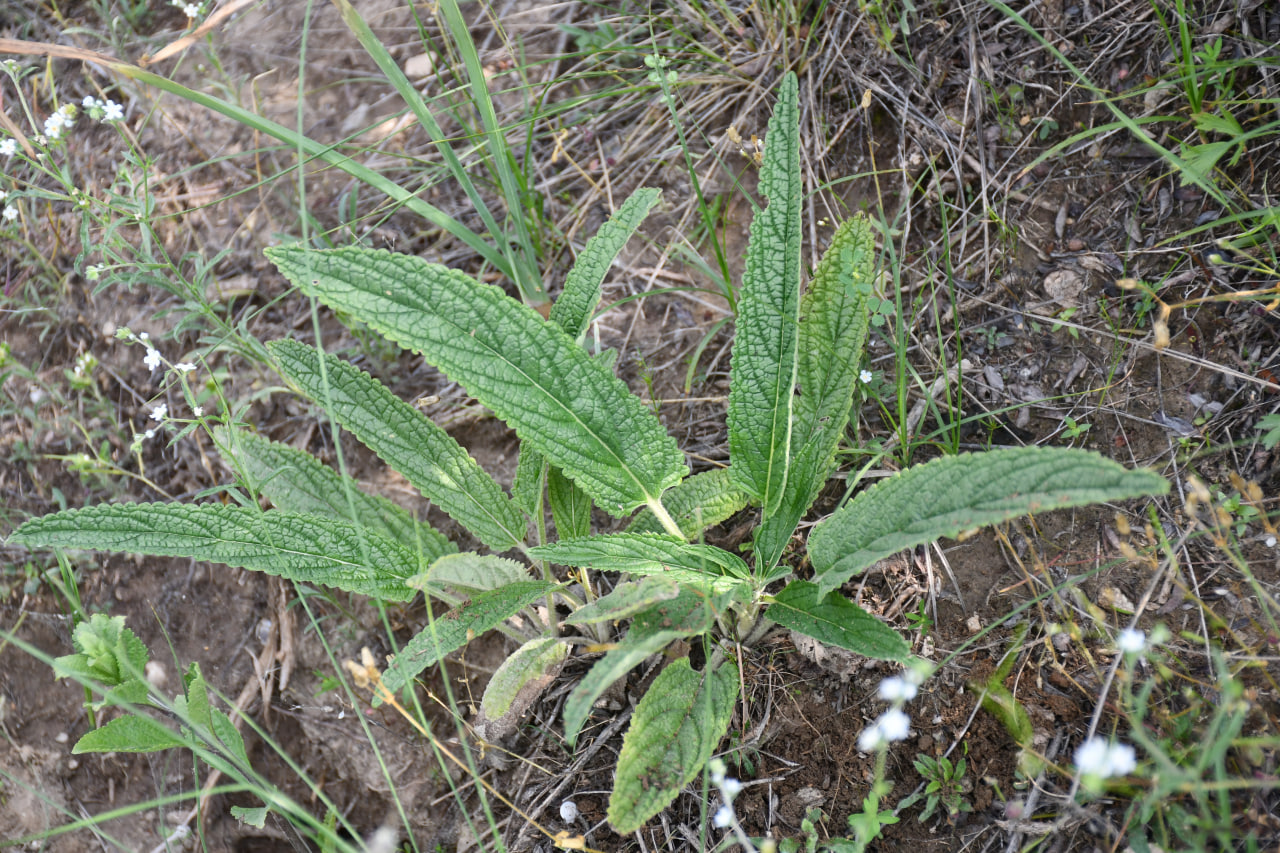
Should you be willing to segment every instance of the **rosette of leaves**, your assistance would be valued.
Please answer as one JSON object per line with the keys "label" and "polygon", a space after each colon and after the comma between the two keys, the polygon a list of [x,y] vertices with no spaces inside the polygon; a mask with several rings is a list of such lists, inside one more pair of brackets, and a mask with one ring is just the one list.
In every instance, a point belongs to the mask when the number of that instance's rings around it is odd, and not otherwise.
{"label": "rosette of leaves", "polygon": [[[447,654],[549,596],[574,610],[561,626],[549,625],[516,653],[521,665],[506,668],[490,706],[498,716],[528,704],[526,687],[561,666],[569,649],[561,630],[595,641],[616,623],[626,628],[573,690],[564,709],[565,739],[573,746],[596,701],[609,685],[677,640],[706,643],[701,669],[682,658],[665,666],[636,706],[620,755],[607,817],[619,833],[632,832],[666,806],[701,770],[726,731],[740,690],[738,670],[723,644],[760,617],[875,659],[906,660],[911,650],[898,634],[839,593],[841,584],[879,559],[915,545],[1030,512],[1164,492],[1165,480],[1074,449],[1023,448],[945,458],[916,466],[859,494],[813,530],[807,543],[813,578],[800,580],[781,556],[835,466],[835,450],[845,431],[865,343],[876,258],[871,228],[861,215],[841,224],[803,292],[801,284],[801,181],[796,78],[788,73],[768,129],[759,187],[767,202],[754,216],[738,307],[728,411],[730,467],[691,475],[683,454],[652,411],[612,373],[612,359],[590,355],[581,343],[614,257],[659,197],[656,189],[638,189],[587,244],[546,320],[496,287],[419,258],[360,247],[315,251],[300,246],[269,249],[268,258],[301,290],[422,356],[513,428],[522,445],[516,481],[507,492],[442,429],[358,368],[295,341],[269,344],[279,372],[486,546],[488,553],[459,554],[443,535],[303,453],[244,432],[220,430],[216,438],[250,492],[273,504],[139,504],[70,510],[27,522],[10,539],[28,546],[118,550],[210,560],[399,602],[421,591],[457,604],[446,618],[435,618],[398,653],[383,680],[395,691]],[[750,504],[761,510],[748,559],[697,540],[701,532]],[[554,566],[575,568],[574,578],[594,590],[600,572],[620,572],[625,579],[587,604],[572,595]],[[619,519],[635,515],[622,533],[592,532],[592,508]],[[549,542],[544,509],[548,504],[559,540]]]}

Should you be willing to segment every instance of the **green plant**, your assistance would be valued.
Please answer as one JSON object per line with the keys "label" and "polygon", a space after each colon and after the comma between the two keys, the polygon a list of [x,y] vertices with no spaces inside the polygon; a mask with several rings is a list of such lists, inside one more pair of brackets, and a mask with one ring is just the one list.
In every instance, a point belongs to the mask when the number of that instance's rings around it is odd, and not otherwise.
{"label": "green plant", "polygon": [[1077,422],[1072,416],[1065,416],[1063,422],[1062,435],[1069,439],[1073,440],[1079,438],[1087,433],[1092,428],[1090,423]]}
{"label": "green plant", "polygon": [[953,821],[962,812],[972,811],[972,805],[964,798],[965,784],[966,760],[962,757],[953,764],[946,756],[935,758],[920,754],[913,763],[917,771],[928,783],[924,789],[905,798],[897,805],[899,810],[911,807],[921,800],[925,800],[925,807],[917,819],[922,823],[931,818],[940,805],[945,808],[948,821]]}
{"label": "green plant", "polygon": [[[501,628],[524,643],[490,681],[481,712],[496,723],[518,713],[515,699],[534,681],[550,682],[571,649],[561,629],[595,642],[619,619],[630,626],[570,693],[563,712],[565,740],[574,746],[598,696],[632,668],[678,639],[700,642],[705,662],[697,670],[688,656],[666,664],[636,707],[619,758],[608,817],[616,831],[630,833],[664,808],[705,765],[727,729],[740,689],[732,642],[755,643],[772,622],[869,657],[906,662],[911,650],[902,637],[837,591],[851,577],[896,551],[1032,512],[1167,491],[1166,480],[1075,449],[1026,448],[942,458],[913,467],[860,493],[813,530],[807,542],[813,580],[800,579],[780,558],[834,468],[835,450],[846,426],[866,334],[868,285],[874,274],[874,246],[868,221],[859,216],[839,226],[802,299],[797,78],[788,73],[769,126],[760,186],[769,203],[754,217],[739,298],[728,412],[730,467],[689,476],[684,456],[653,413],[612,374],[612,357],[592,357],[581,344],[607,267],[658,198],[658,190],[638,189],[585,247],[547,321],[499,289],[420,258],[354,247],[317,252],[298,245],[267,250],[271,262],[300,289],[426,358],[512,427],[522,443],[518,471],[510,495],[445,432],[360,369],[298,342],[280,339],[267,347],[281,375],[388,463],[492,552],[462,554],[445,536],[301,452],[242,431],[218,428],[214,438],[244,484],[230,503],[102,505],[52,514],[23,524],[9,541],[33,547],[120,550],[214,561],[391,601],[409,601],[420,591],[454,605],[401,648],[382,678],[378,702],[410,686],[417,675],[486,630]],[[700,532],[752,503],[763,517],[751,544],[751,559],[697,541]],[[622,519],[640,510],[624,533],[592,534],[592,508]],[[537,603],[572,610],[562,624],[537,618]],[[605,593],[598,572],[632,576]],[[548,504],[558,537],[552,542],[543,511]],[[579,599],[555,565],[586,594]]]}
{"label": "green plant", "polygon": [[1280,443],[1280,414],[1271,414],[1262,418],[1254,425],[1259,434],[1258,439],[1266,450],[1272,450]]}

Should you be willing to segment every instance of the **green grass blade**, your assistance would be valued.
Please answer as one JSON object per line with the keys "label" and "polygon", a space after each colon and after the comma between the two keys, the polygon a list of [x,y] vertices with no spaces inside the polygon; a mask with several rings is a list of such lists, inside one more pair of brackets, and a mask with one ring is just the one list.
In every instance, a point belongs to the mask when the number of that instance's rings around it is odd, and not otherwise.
{"label": "green grass blade", "polygon": [[592,312],[599,301],[603,280],[614,260],[659,198],[660,190],[652,188],[640,188],[635,191],[586,243],[568,276],[561,294],[552,306],[549,319],[557,324],[573,339],[580,340],[585,332]]}
{"label": "green grass blade", "polygon": [[303,291],[366,322],[388,338],[419,353],[461,385],[581,487],[604,510],[618,517],[656,498],[688,472],[683,455],[652,412],[602,365],[559,329],[492,286],[481,284],[460,272],[410,256],[357,248],[312,253],[297,247],[268,249],[268,257]]}
{"label": "green grass blade", "polygon": [[333,0],[346,24],[392,86],[405,102],[442,157],[445,167],[464,192],[493,239],[499,242],[502,251],[509,254],[503,230],[497,223],[471,178],[469,171],[460,161],[445,133],[424,101],[418,90],[407,77],[397,62],[348,0]]}
{"label": "green grass blade", "polygon": [[225,460],[249,478],[251,490],[266,496],[278,510],[329,517],[342,521],[353,522],[385,538],[405,544],[416,543],[426,564],[457,550],[457,546],[429,525],[416,521],[407,511],[388,500],[362,491],[354,479],[339,474],[326,466],[310,454],[246,431],[216,427],[214,433],[215,441]]}
{"label": "green grass blade", "polygon": [[801,393],[797,401],[791,466],[777,513],[766,518],[755,535],[756,573],[764,574],[778,562],[788,541],[835,467],[835,451],[847,424],[868,328],[868,299],[873,285],[875,246],[870,225],[862,214],[841,224],[822,258],[801,303],[798,372]]}
{"label": "green grass blade", "polygon": [[247,127],[285,143],[291,148],[339,169],[372,188],[382,192],[395,202],[416,213],[435,226],[455,236],[502,273],[514,278],[513,269],[504,255],[460,222],[387,178],[337,150],[335,146],[324,144],[221,99],[193,90],[160,76],[131,65],[120,63],[111,67],[119,73],[219,113]]}
{"label": "green grass blade", "polygon": [[328,384],[321,381],[320,352],[296,341],[281,340],[267,344],[282,373],[311,399],[331,405],[329,415],[402,475],[423,494],[492,549],[502,551],[522,546],[526,528],[524,517],[500,487],[451,436],[368,374],[334,356],[324,355]]}
{"label": "green grass blade", "polygon": [[324,517],[217,504],[137,503],[95,506],[59,512],[26,522],[11,535],[9,542],[30,547],[104,550],[159,556],[184,557],[273,574],[299,582],[329,586],[391,601],[409,601],[416,593],[405,581],[420,570],[417,554],[402,545],[374,535],[351,524]]}
{"label": "green grass blade", "polygon": [[728,420],[731,469],[735,482],[761,502],[766,519],[775,512],[781,500],[789,465],[794,389],[797,374],[801,236],[800,215],[802,184],[799,162],[798,94],[795,74],[785,75],[781,92],[766,133],[764,158],[759,187],[768,201],[767,207],[757,211],[751,224],[744,276],[738,303],[737,329],[732,352]]}
{"label": "green grass blade", "polygon": [[460,10],[457,0],[440,0],[439,8],[451,36],[462,57],[466,69],[471,95],[471,103],[479,114],[490,156],[490,165],[496,175],[508,208],[509,216],[522,256],[511,263],[515,283],[522,294],[536,301],[544,301],[545,297],[537,267],[537,256],[521,206],[524,195],[514,167],[515,162],[508,148],[494,109],[486,75],[468,26]]}
{"label": "green grass blade", "polygon": [[904,549],[1031,513],[1168,492],[1169,483],[1155,472],[1128,469],[1096,453],[1072,449],[1029,447],[941,458],[911,468],[860,493],[813,531],[808,544],[819,592],[826,594],[876,561]]}

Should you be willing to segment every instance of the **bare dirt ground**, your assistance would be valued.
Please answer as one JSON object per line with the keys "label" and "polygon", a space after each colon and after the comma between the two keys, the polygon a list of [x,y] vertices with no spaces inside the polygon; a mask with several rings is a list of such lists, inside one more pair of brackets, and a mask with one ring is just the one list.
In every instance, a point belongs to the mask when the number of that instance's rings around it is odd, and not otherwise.
{"label": "bare dirt ground", "polygon": [[[816,258],[833,219],[865,207],[887,219],[905,317],[915,458],[995,443],[1074,444],[1165,473],[1179,486],[1157,517],[1180,550],[1179,570],[1121,556],[1123,543],[1154,550],[1142,505],[1054,513],[893,558],[845,590],[912,638],[915,652],[946,663],[913,706],[913,738],[890,753],[891,805],[916,788],[915,754],[967,756],[966,815],[919,824],[912,809],[879,842],[883,850],[1124,849],[1124,831],[1105,801],[1073,812],[1058,801],[1071,779],[1051,770],[1032,781],[1017,776],[1018,744],[979,703],[981,686],[1009,650],[1019,623],[1031,626],[1006,685],[1032,716],[1036,750],[1064,767],[1090,722],[1112,651],[1102,637],[1066,648],[1045,627],[1080,622],[1090,606],[1114,630],[1132,611],[1269,661],[1245,675],[1258,703],[1248,733],[1276,735],[1275,638],[1259,630],[1251,595],[1207,541],[1192,538],[1180,491],[1189,473],[1228,491],[1230,473],[1258,482],[1273,514],[1280,489],[1280,456],[1252,440],[1254,424],[1280,401],[1280,321],[1273,306],[1230,296],[1277,282],[1210,259],[1216,202],[1179,179],[1123,129],[1095,134],[1039,162],[1040,153],[1113,117],[1048,49],[994,9],[973,3],[915,11],[886,51],[878,21],[857,4],[831,3],[773,35],[745,11],[724,41],[693,23],[692,41],[720,54],[683,65],[681,96],[702,191],[724,203],[721,234],[738,275],[755,175],[726,133],[761,134],[782,65],[798,69],[812,195],[806,258]],[[54,509],[111,501],[185,499],[232,479],[201,432],[128,450],[162,388],[136,351],[110,341],[115,328],[149,331],[173,359],[204,353],[238,419],[333,463],[330,429],[207,321],[172,332],[191,304],[140,276],[100,286],[85,280],[78,217],[52,208],[5,249],[8,274],[0,325],[9,360],[0,369],[0,533]],[[389,650],[384,624],[403,642],[425,622],[421,603],[379,611],[354,597],[300,590],[263,575],[184,561],[86,553],[75,558],[83,606],[125,616],[174,684],[191,661],[270,737],[246,733],[255,768],[302,803],[311,795],[271,743],[293,758],[363,832],[400,822],[361,717],[390,769],[417,849],[470,849],[475,796],[394,713],[353,706],[327,683],[336,661]],[[624,302],[602,316],[602,343],[622,352],[618,373],[652,399],[698,470],[727,461],[723,422],[731,325],[702,351],[690,392],[684,386],[689,356],[728,309],[702,270],[669,249],[696,224],[692,189],[663,106],[646,93],[621,95],[515,132],[544,205],[546,280],[553,294],[580,243],[634,186],[661,185],[665,199],[607,284],[606,303],[673,286],[703,288]],[[71,755],[89,724],[80,687],[54,680],[46,658],[71,653],[68,604],[49,556],[4,547],[0,605],[0,782],[0,843],[138,802],[147,808],[33,845],[44,850],[159,850],[188,821],[210,850],[298,850],[286,825],[243,826],[228,815],[239,794],[161,802],[199,787],[188,755]],[[298,231],[292,165],[293,153],[193,104],[119,80],[149,175],[167,251],[214,262],[202,290],[221,319],[258,339],[313,339],[309,308],[265,262],[261,249]],[[821,807],[835,836],[865,797],[874,761],[855,747],[888,666],[802,648],[782,631],[744,659],[747,692],[726,744],[747,787],[737,805],[749,832],[796,838],[808,807]],[[635,838],[616,837],[602,822],[623,724],[639,683],[626,685],[590,724],[575,755],[557,735],[564,696],[591,661],[572,660],[485,777],[547,828],[583,830],[597,850],[697,850],[707,822],[693,790]],[[309,33],[304,130],[326,142],[358,132],[380,168],[408,182],[429,148],[332,8],[317,6]],[[596,85],[589,59],[630,80],[642,77],[638,48],[584,59],[560,25],[625,28],[629,13],[573,3],[502,10],[506,41],[479,15],[474,31],[507,125],[523,122],[517,64],[525,61],[550,102]],[[231,18],[159,72],[289,124],[296,108],[301,7],[257,5]],[[1055,3],[1026,10],[1028,22],[1096,84],[1115,94],[1165,76],[1170,63],[1152,6]],[[429,368],[322,313],[324,340],[408,398],[439,397],[427,409],[505,483],[514,473],[516,440]],[[476,271],[475,257],[338,174],[313,170],[308,209],[325,228]],[[59,10],[22,2],[0,13],[0,36],[111,50],[82,33],[104,30],[90,3]],[[1242,3],[1201,9],[1194,27],[1250,49],[1280,42],[1280,14],[1272,4]],[[492,636],[456,656],[426,687],[438,697],[448,682],[464,713],[510,647]],[[346,463],[365,485],[450,529],[450,522],[348,437]],[[402,65],[422,53],[412,16],[383,0],[359,8]],[[1273,142],[1229,170],[1238,197],[1269,204],[1280,166]],[[102,188],[120,164],[117,139],[87,128],[72,161],[88,186]],[[177,9],[162,9],[116,46],[129,58],[172,39],[186,23]],[[1277,845],[1273,792],[1241,800],[1242,832],[1255,831],[1261,850]],[[1253,524],[1242,545],[1250,567],[1271,590],[1280,579],[1280,554]],[[1171,343],[1153,346],[1152,303],[1115,283],[1128,277],[1163,283]],[[851,440],[894,442],[893,410],[866,396]],[[84,351],[100,358],[93,393],[50,395]],[[73,61],[55,60],[65,99],[112,80]],[[78,474],[64,458],[105,442],[120,472]],[[499,813],[511,849],[548,849],[524,821]],[[897,366],[890,340],[873,335],[869,367],[892,384]],[[712,531],[709,541],[736,546],[750,529],[750,511]],[[466,200],[436,186],[431,201],[466,220]],[[585,823],[563,828],[556,810],[572,795]],[[1177,110],[1176,92],[1156,88],[1151,112]],[[460,730],[446,712],[426,704],[440,733]],[[834,480],[819,508],[829,512],[845,490]]]}

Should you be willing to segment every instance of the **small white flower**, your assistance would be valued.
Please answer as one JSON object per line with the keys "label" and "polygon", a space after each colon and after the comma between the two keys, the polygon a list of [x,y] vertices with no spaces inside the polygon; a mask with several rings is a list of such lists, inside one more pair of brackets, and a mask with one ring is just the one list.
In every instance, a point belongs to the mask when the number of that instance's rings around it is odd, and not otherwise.
{"label": "small white flower", "polygon": [[155,429],[147,429],[143,435],[146,439],[150,439],[154,437],[156,433],[155,434]]}
{"label": "small white flower", "polygon": [[156,369],[161,365],[162,357],[158,350],[148,346],[144,359],[144,363],[151,371]]}
{"label": "small white flower", "polygon": [[7,196],[7,192],[2,190],[0,190],[0,201],[3,201]]}
{"label": "small white flower", "polygon": [[91,109],[98,106],[101,106],[101,102],[91,95],[86,95],[82,101],[82,106],[86,109]]}
{"label": "small white flower", "polygon": [[174,364],[174,369],[175,369],[183,373],[188,373],[193,371],[197,368],[195,364],[187,362]]}
{"label": "small white flower", "polygon": [[565,823],[573,823],[580,815],[579,809],[574,801],[567,799],[561,803],[559,810],[560,816]]}
{"label": "small white flower", "polygon": [[732,824],[734,815],[731,807],[727,805],[722,805],[716,812],[713,818],[713,825],[719,828],[724,828],[728,827]]}
{"label": "small white flower", "polygon": [[738,780],[734,778],[726,778],[719,785],[721,792],[727,799],[731,799],[737,796],[741,791],[743,787],[742,783]]}
{"label": "small white flower", "polygon": [[869,385],[872,381],[874,377],[871,371],[866,369],[862,369],[859,375],[860,382],[865,385]]}
{"label": "small white flower", "polygon": [[876,724],[880,729],[886,741],[893,742],[903,740],[908,736],[910,728],[910,719],[909,715],[897,708],[889,710],[882,714]]}
{"label": "small white flower", "polygon": [[874,751],[892,742],[903,740],[908,736],[910,728],[910,718],[905,712],[895,708],[885,712],[870,726],[861,732],[858,739],[859,749],[865,752]]}
{"label": "small white flower", "polygon": [[123,117],[123,106],[109,99],[101,105],[103,112],[103,116],[102,120],[106,122],[120,121]]}
{"label": "small white flower", "polygon": [[162,403],[153,408],[150,417],[154,420],[160,422],[164,421],[168,414],[167,405]]}
{"label": "small white flower", "polygon": [[5,158],[12,157],[16,152],[17,144],[15,139],[11,138],[6,138],[0,141],[0,155],[7,157]]}
{"label": "small white flower", "polygon": [[1111,742],[1095,736],[1082,743],[1075,752],[1075,762],[1082,775],[1104,778],[1125,775],[1132,772],[1136,767],[1136,755],[1133,747],[1125,744]]}
{"label": "small white flower", "polygon": [[195,18],[199,16],[201,11],[201,5],[196,3],[186,3],[182,8],[188,18]]}
{"label": "small white flower", "polygon": [[1269,548],[1274,548],[1277,544],[1277,539],[1276,535],[1267,535],[1264,540],[1264,544]]}
{"label": "small white flower", "polygon": [[917,694],[917,685],[904,678],[895,676],[881,681],[878,690],[879,697],[886,702],[910,702]]}
{"label": "small white flower", "polygon": [[1146,636],[1144,632],[1140,630],[1132,628],[1126,628],[1118,634],[1117,642],[1117,646],[1121,652],[1128,654],[1137,654],[1142,652],[1146,646]]}
{"label": "small white flower", "polygon": [[194,418],[199,418],[203,417],[204,413],[204,408],[198,405],[193,407],[192,412]]}
{"label": "small white flower", "polygon": [[2,217],[8,221],[13,221],[18,218],[19,212],[16,206],[12,205],[6,205],[3,210]]}

